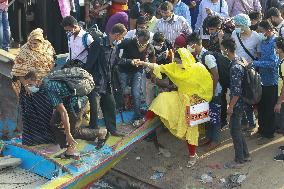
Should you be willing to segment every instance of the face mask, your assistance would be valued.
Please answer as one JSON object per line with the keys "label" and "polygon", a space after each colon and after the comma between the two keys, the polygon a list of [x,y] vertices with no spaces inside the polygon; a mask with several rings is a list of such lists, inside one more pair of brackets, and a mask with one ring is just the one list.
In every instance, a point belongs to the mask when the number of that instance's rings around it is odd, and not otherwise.
{"label": "face mask", "polygon": [[227,58],[228,58],[228,56],[226,52],[222,50],[221,51],[222,55]]}
{"label": "face mask", "polygon": [[70,31],[66,32],[67,37],[72,37],[70,36],[74,35],[74,33]]}
{"label": "face mask", "polygon": [[137,38],[137,44],[139,48],[143,48],[147,47],[148,43],[148,42],[145,44],[141,44]]}
{"label": "face mask", "polygon": [[192,48],[192,47],[188,45],[187,48],[188,51],[192,53],[195,52],[195,48]]}
{"label": "face mask", "polygon": [[243,31],[242,30],[241,28],[235,28],[236,33],[239,34]]}
{"label": "face mask", "polygon": [[262,40],[266,40],[267,39],[267,35],[266,37],[263,33],[259,33],[259,38]]}
{"label": "face mask", "polygon": [[115,40],[114,42],[113,40],[113,45],[116,46],[120,44],[121,43],[120,39],[119,41]]}
{"label": "face mask", "polygon": [[258,24],[254,24],[256,25],[252,25],[251,24],[250,29],[254,31],[257,30],[258,26]]}
{"label": "face mask", "polygon": [[155,49],[159,51],[160,50],[162,49],[162,46],[154,46]]}
{"label": "face mask", "polygon": [[35,86],[29,86],[28,89],[33,93],[37,93],[39,90],[39,88]]}

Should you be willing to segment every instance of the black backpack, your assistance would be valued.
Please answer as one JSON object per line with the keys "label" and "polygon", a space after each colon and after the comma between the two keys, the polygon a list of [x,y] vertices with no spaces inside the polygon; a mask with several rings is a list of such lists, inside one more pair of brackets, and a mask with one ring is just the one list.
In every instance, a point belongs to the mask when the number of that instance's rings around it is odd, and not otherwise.
{"label": "black backpack", "polygon": [[262,93],[261,78],[259,74],[253,67],[249,66],[248,65],[245,59],[241,58],[242,59],[238,60],[238,63],[244,67],[245,71],[245,75],[244,77],[242,86],[243,90],[242,98],[245,103],[251,105],[253,105],[258,104],[261,99]]}
{"label": "black backpack", "polygon": [[208,55],[212,55],[215,57],[217,65],[219,77],[219,81],[223,89],[225,89],[229,88],[230,84],[230,75],[231,61],[226,57],[221,54],[222,53],[217,52],[207,51],[207,52],[203,54],[201,61],[204,66],[209,70],[206,64],[205,63],[205,56]]}

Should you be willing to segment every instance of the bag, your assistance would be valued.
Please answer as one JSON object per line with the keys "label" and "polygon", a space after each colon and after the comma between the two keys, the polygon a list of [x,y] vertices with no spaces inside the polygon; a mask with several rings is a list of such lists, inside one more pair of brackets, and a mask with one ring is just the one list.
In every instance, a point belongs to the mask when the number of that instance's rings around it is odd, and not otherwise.
{"label": "bag", "polygon": [[216,52],[208,51],[207,52],[203,54],[201,61],[204,66],[209,70],[206,64],[205,63],[205,56],[208,55],[212,55],[215,57],[217,65],[219,77],[219,81],[223,89],[225,89],[229,88],[230,84],[230,75],[231,61],[220,53]]}
{"label": "bag", "polygon": [[194,126],[210,121],[209,110],[209,104],[208,102],[204,102],[199,104],[188,106],[186,108],[186,121],[189,126],[189,127]]}
{"label": "bag", "polygon": [[239,42],[246,53],[248,55],[249,55],[252,60],[256,60],[258,59],[254,57],[250,52],[244,45],[240,37],[240,34],[236,34]]}
{"label": "bag", "polygon": [[[96,39],[104,37],[104,33],[100,31],[97,24],[96,24],[92,26],[86,30],[89,35],[91,35],[94,40],[96,40]],[[84,45],[84,42],[83,43]]]}
{"label": "bag", "polygon": [[238,61],[238,63],[244,67],[245,71],[245,76],[243,80],[243,91],[242,98],[245,103],[249,105],[254,105],[258,103],[260,101],[262,94],[261,78],[258,72],[252,67],[247,65],[246,60],[245,61],[242,57],[241,60]]}
{"label": "bag", "polygon": [[77,67],[73,67],[71,68],[64,68],[61,70],[56,70],[50,73],[47,77],[47,79],[52,80],[62,81],[66,82],[70,89],[73,90],[75,96],[85,96],[87,95],[94,89],[95,85],[93,78],[87,71],[81,68]]}

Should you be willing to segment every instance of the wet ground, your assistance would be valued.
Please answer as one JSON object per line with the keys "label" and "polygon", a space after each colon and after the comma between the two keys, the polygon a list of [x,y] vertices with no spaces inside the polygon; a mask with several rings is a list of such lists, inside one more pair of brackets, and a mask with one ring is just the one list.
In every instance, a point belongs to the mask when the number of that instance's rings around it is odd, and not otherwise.
{"label": "wet ground", "polygon": [[[246,177],[239,188],[248,189],[284,189],[284,181],[283,177],[284,163],[274,161],[273,158],[275,154],[279,153],[278,146],[283,145],[284,143],[284,137],[280,135],[277,135],[274,140],[264,145],[257,145],[257,138],[247,138],[248,145],[252,158],[252,162],[248,163],[241,169],[228,169],[224,167],[224,164],[233,160],[234,154],[232,141],[229,134],[229,129],[227,128],[222,133],[222,144],[215,150],[209,153],[205,153],[203,146],[198,149],[199,160],[196,166],[192,168],[187,168],[186,164],[188,160],[188,156],[186,146],[184,142],[177,139],[166,131],[162,130],[159,131],[159,138],[161,142],[171,153],[171,157],[165,157],[155,148],[153,144],[145,141],[137,144],[128,154],[124,159],[119,162],[115,169],[148,183],[152,184],[158,188],[167,189],[208,189],[206,188],[221,189],[226,188],[224,183],[221,182],[221,179],[227,181],[229,176],[237,172],[246,175]],[[212,183],[203,183],[199,181],[202,174],[209,174],[212,178]],[[163,174],[157,175],[157,169],[162,170]]]}

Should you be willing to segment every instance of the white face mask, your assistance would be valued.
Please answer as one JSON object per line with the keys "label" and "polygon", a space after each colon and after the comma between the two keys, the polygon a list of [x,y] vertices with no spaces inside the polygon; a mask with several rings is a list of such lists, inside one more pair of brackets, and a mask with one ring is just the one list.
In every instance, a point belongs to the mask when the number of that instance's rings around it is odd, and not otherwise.
{"label": "white face mask", "polygon": [[29,86],[28,89],[33,93],[37,93],[39,90],[39,88],[33,85],[34,86]]}
{"label": "white face mask", "polygon": [[113,45],[116,46],[120,44],[122,42],[120,41],[115,40],[114,42],[113,40]]}
{"label": "white face mask", "polygon": [[259,38],[262,40],[266,40],[267,39],[267,35],[266,37],[263,33],[259,33]]}
{"label": "white face mask", "polygon": [[236,33],[239,34],[243,31],[242,30],[241,28],[235,28]]}
{"label": "white face mask", "polygon": [[162,49],[162,46],[154,46],[155,49],[159,51]]}
{"label": "white face mask", "polygon": [[188,51],[192,53],[195,52],[195,48],[192,48],[192,47],[188,45],[187,48]]}

